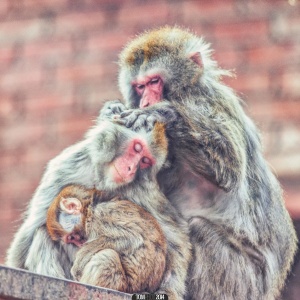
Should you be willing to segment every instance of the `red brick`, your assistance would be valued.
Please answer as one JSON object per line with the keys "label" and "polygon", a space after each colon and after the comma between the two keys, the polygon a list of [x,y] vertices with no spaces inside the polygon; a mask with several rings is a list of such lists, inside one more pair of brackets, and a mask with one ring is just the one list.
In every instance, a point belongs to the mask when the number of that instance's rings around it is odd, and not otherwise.
{"label": "red brick", "polygon": [[74,134],[75,133],[78,138],[78,139],[82,138],[87,129],[91,127],[95,123],[91,120],[95,119],[95,115],[94,117],[90,116],[92,117],[82,118],[77,118],[79,117],[73,118],[69,118],[59,123],[57,128],[59,135],[63,137],[70,134]]}
{"label": "red brick", "polygon": [[13,126],[7,127],[6,126],[5,131],[2,132],[2,147],[5,149],[14,149],[19,147],[22,145],[29,145],[34,142],[39,140],[44,137],[46,132],[46,128],[40,125],[27,123],[27,124],[22,123]]}
{"label": "red brick", "polygon": [[285,63],[283,62],[288,59],[288,55],[291,47],[289,46],[282,46],[284,47],[271,45],[267,47],[256,47],[249,50],[245,50],[244,53],[246,55],[246,59],[248,64],[265,65],[274,65],[274,62],[277,62],[277,65],[281,65]]}
{"label": "red brick", "polygon": [[269,163],[275,171],[276,176],[283,176],[281,177],[288,176],[298,176],[300,172],[300,154],[298,153],[291,153],[287,156],[279,155],[272,155],[267,156],[267,157]]}
{"label": "red brick", "polygon": [[35,97],[33,98],[26,99],[26,101],[24,101],[24,108],[29,115],[34,116],[44,116],[47,114],[57,113],[58,115],[60,110],[70,110],[71,107],[73,103],[73,98],[72,100],[71,94],[63,94],[65,93],[57,94],[50,94],[50,93],[46,95],[42,95],[38,98]]}
{"label": "red brick", "polygon": [[7,3],[11,0],[3,0],[1,1],[0,2],[0,13],[1,15],[5,15],[8,11],[9,3]]}
{"label": "red brick", "polygon": [[36,0],[25,0],[27,1],[23,1],[23,8],[29,10],[34,10],[38,12],[41,10],[45,10],[45,9],[57,11],[59,12],[60,11],[67,8],[70,1],[68,0],[39,0],[39,3],[37,4]]}
{"label": "red brick", "polygon": [[260,35],[265,39],[267,39],[268,29],[268,25],[267,21],[263,20],[259,20],[257,21],[245,22],[227,23],[220,23],[216,22],[214,25],[214,32],[218,39],[228,39],[233,42],[237,39],[251,39],[255,41]]}
{"label": "red brick", "polygon": [[1,118],[4,118],[8,116],[13,113],[14,108],[13,101],[11,98],[7,97],[1,95],[0,113]]}
{"label": "red brick", "polygon": [[251,114],[257,118],[258,119],[263,119],[267,117],[268,116],[273,119],[282,121],[283,122],[294,120],[296,121],[299,117],[300,107],[300,102],[298,101],[291,101],[271,102],[261,101],[260,104],[256,103],[256,105],[252,104],[249,108],[251,112]]}
{"label": "red brick", "polygon": [[32,19],[30,20],[19,20],[3,22],[1,23],[0,32],[1,39],[0,41],[0,45],[11,45],[15,43],[18,43],[26,41],[27,42],[35,40],[43,36],[42,27],[44,24],[42,20],[36,19]]}
{"label": "red brick", "polygon": [[14,57],[14,52],[12,47],[1,47],[0,50],[0,68],[4,68],[2,67],[9,65],[12,61]]}
{"label": "red brick", "polygon": [[125,4],[118,13],[118,24],[126,24],[126,26],[149,24],[151,26],[166,24],[166,20],[168,19],[169,10],[168,5],[164,2],[162,0],[158,6],[157,3],[150,2],[146,2],[142,5],[127,6]]}
{"label": "red brick", "polygon": [[182,1],[181,4],[182,8],[181,8],[183,16],[183,20],[188,23],[192,21],[192,22],[206,21],[213,24],[216,20],[220,21],[221,20],[226,20],[236,18],[236,15],[234,7],[234,1],[230,0],[226,0],[224,1]]}
{"label": "red brick", "polygon": [[[117,39],[115,35],[119,33],[116,31],[114,32],[107,32],[92,35],[88,40],[87,46],[89,51],[96,51],[101,53],[106,54],[105,51],[117,51],[117,54],[121,51],[124,46],[129,40],[128,36],[122,34]],[[109,54],[111,53],[106,53]]]}
{"label": "red brick", "polygon": [[21,66],[20,68],[14,68],[16,69],[10,71],[3,74],[0,83],[0,88],[8,92],[15,91],[17,86],[18,88],[19,89],[25,89],[31,86],[35,86],[39,85],[42,81],[42,70],[38,68],[33,68],[29,70],[29,66],[28,65],[25,69]]}
{"label": "red brick", "polygon": [[251,74],[237,74],[237,78],[232,78],[226,79],[226,81],[230,87],[231,87],[237,91],[242,92],[246,94],[250,91],[252,90],[259,91],[263,90],[264,91],[268,90],[269,84],[269,79],[267,74],[256,74],[256,77]]}
{"label": "red brick", "polygon": [[94,11],[89,13],[83,12],[82,13],[78,12],[70,13],[66,14],[58,15],[55,21],[56,28],[57,32],[56,31],[57,36],[69,36],[72,34],[77,34],[85,31],[94,30],[98,30],[104,25],[106,20],[105,15],[102,11]]}
{"label": "red brick", "polygon": [[51,58],[50,59],[54,56],[61,56],[64,60],[69,56],[72,54],[72,46],[70,42],[65,40],[58,39],[56,40],[40,41],[34,42],[27,44],[24,45],[22,53],[22,58],[25,59],[32,59],[39,60],[42,58],[47,59]]}
{"label": "red brick", "polygon": [[73,66],[68,66],[63,68],[59,68],[57,71],[57,80],[60,81],[75,81],[73,82],[82,81],[91,78],[100,78],[105,76],[105,74],[103,71],[102,67],[99,65],[71,65]]}
{"label": "red brick", "polygon": [[244,63],[243,56],[239,51],[236,51],[232,50],[230,51],[216,51],[213,53],[213,57],[218,63],[221,68],[230,69],[236,69],[239,65]]}
{"label": "red brick", "polygon": [[[298,69],[292,72],[287,72],[283,74],[283,79],[282,77],[283,83],[283,92],[285,96],[297,97],[299,100],[300,94],[300,74],[299,67]],[[298,110],[300,107],[299,105]]]}

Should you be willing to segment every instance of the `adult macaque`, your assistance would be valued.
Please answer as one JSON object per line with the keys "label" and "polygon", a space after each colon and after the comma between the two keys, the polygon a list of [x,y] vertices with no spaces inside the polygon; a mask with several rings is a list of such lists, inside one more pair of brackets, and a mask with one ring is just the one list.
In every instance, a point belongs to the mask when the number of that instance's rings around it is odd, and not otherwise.
{"label": "adult macaque", "polygon": [[72,243],[80,248],[76,255],[74,266],[71,271],[75,279],[83,283],[114,289],[127,293],[154,292],[159,288],[165,269],[167,244],[160,226],[153,216],[141,207],[128,200],[122,200],[117,197],[111,200],[111,196],[94,189],[89,189],[76,185],[71,185],[62,190],[49,207],[47,215],[47,229],[52,239],[64,243]]}
{"label": "adult macaque", "polygon": [[[50,162],[39,186],[28,207],[26,219],[15,236],[7,255],[7,265],[20,268],[47,275],[65,278],[72,278],[70,271],[77,248],[73,243],[58,243],[52,240],[46,229],[46,217],[48,208],[63,187],[72,184],[77,184],[103,191],[111,192],[111,198],[118,195],[133,202],[142,207],[154,217],[160,225],[167,242],[167,252],[165,273],[158,292],[170,295],[171,299],[181,299],[185,292],[185,282],[190,256],[190,245],[187,224],[166,198],[159,188],[156,178],[158,172],[165,164],[168,151],[168,141],[165,135],[164,125],[158,123],[151,132],[147,133],[143,130],[136,132],[111,122],[108,118],[121,108],[105,106],[96,126],[90,130],[82,141],[66,149]],[[82,260],[76,260],[73,268],[81,271],[84,267],[83,262],[92,259],[93,253],[80,256]],[[76,272],[76,278],[81,277]]]}
{"label": "adult macaque", "polygon": [[261,144],[257,130],[252,121],[246,116],[235,93],[221,82],[220,77],[228,73],[218,68],[216,61],[211,60],[209,47],[202,39],[187,31],[179,28],[165,27],[142,34],[127,45],[120,56],[119,86],[128,106],[135,109],[120,114],[119,122],[136,130],[144,126],[150,131],[156,121],[166,123],[167,134],[170,138],[169,157],[171,167],[160,172],[158,178],[159,183],[166,196],[189,221],[190,235],[194,248],[194,259],[189,272],[188,287],[188,299],[278,299],[292,262],[296,248],[296,236],[289,216],[282,201],[282,192],[276,179],[271,172],[262,155]]}

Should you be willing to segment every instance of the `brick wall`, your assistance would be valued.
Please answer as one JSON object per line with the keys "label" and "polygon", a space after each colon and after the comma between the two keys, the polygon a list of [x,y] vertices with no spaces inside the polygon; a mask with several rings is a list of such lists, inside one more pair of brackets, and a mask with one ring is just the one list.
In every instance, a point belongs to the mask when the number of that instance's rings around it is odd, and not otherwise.
{"label": "brick wall", "polygon": [[47,162],[67,146],[78,140],[92,123],[104,101],[120,97],[117,86],[117,57],[124,44],[136,34],[148,28],[166,24],[187,26],[210,41],[215,49],[214,56],[222,67],[235,70],[236,78],[226,79],[227,83],[238,91],[246,102],[245,108],[261,129],[266,155],[272,167],[280,178],[285,190],[286,202],[294,218],[300,217],[300,184],[300,4],[295,0],[286,1],[214,0],[210,1],[124,0],[97,1],[89,0],[0,0],[0,215],[0,262],[4,261],[4,254],[28,201],[38,184]]}

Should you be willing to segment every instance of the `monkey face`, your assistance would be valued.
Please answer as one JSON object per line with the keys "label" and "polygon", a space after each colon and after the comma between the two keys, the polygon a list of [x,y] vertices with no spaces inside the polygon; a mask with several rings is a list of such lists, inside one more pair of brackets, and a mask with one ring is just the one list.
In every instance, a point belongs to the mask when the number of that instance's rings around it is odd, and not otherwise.
{"label": "monkey face", "polygon": [[122,94],[131,107],[138,108],[136,107],[145,108],[163,100],[174,101],[184,98],[198,86],[203,73],[204,59],[210,66],[211,62],[208,58],[208,54],[207,45],[200,39],[188,31],[177,28],[164,27],[143,34],[129,44],[123,51],[120,56],[120,66],[119,83]]}
{"label": "monkey face", "polygon": [[155,160],[150,151],[145,141],[140,138],[136,138],[129,141],[128,145],[125,147],[124,151],[121,155],[117,157],[109,164],[108,169],[107,176],[108,180],[117,185],[123,185],[132,182],[135,178],[139,170],[147,169],[148,168],[155,164]]}

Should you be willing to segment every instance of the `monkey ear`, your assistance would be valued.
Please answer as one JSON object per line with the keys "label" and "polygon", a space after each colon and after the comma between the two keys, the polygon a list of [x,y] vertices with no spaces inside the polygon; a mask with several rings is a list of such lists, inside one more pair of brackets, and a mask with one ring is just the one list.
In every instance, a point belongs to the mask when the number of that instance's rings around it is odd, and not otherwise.
{"label": "monkey ear", "polygon": [[202,58],[200,52],[196,52],[189,54],[189,56],[188,57],[195,63],[199,66],[202,67],[203,65]]}
{"label": "monkey ear", "polygon": [[76,198],[64,198],[62,197],[60,202],[60,206],[61,210],[69,214],[79,214],[82,207],[81,201]]}

